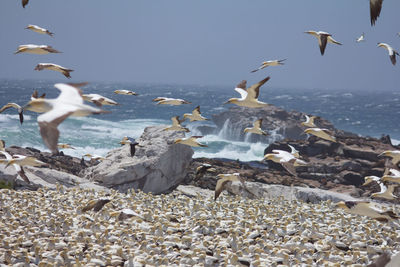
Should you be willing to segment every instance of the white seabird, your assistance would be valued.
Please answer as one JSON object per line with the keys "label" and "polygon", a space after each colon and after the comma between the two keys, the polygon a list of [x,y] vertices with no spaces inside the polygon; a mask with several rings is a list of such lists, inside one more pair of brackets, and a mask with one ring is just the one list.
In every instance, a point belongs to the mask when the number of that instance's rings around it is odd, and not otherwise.
{"label": "white seabird", "polygon": [[371,202],[365,201],[341,201],[336,204],[337,207],[343,208],[346,212],[350,213],[369,217],[375,219],[379,221],[387,222],[392,220],[395,219],[399,219],[399,217],[391,211],[383,211],[373,206]]}
{"label": "white seabird", "polygon": [[163,131],[171,130],[172,131],[181,131],[190,132],[190,130],[189,129],[184,127],[179,123],[183,122],[179,120],[179,116],[175,116],[171,118],[172,122],[172,126],[168,127],[163,129]]}
{"label": "white seabird", "polygon": [[362,35],[356,39],[356,41],[357,43],[365,41],[365,33],[362,33]]}
{"label": "white seabird", "polygon": [[386,175],[385,174],[382,178],[382,181],[388,181],[396,183],[400,183],[400,171],[395,169],[390,169],[390,174]]}
{"label": "white seabird", "polygon": [[114,92],[115,94],[128,95],[138,95],[137,93],[132,91],[126,90],[115,90]]}
{"label": "white seabird", "polygon": [[313,116],[309,117],[309,116],[305,114],[306,121],[301,123],[302,126],[313,128],[317,128],[316,123],[315,125],[314,121],[317,117],[318,116]]}
{"label": "white seabird", "polygon": [[261,129],[262,121],[262,119],[259,119],[254,122],[253,127],[245,128],[244,131],[246,133],[252,133],[266,136],[269,135],[269,134]]}
{"label": "white seabird", "polygon": [[23,116],[23,108],[19,105],[15,103],[9,103],[5,105],[0,109],[0,113],[1,113],[7,109],[9,108],[13,108],[17,109],[19,116],[20,123],[22,124],[24,119]]}
{"label": "white seabird", "polygon": [[71,69],[69,69],[56,64],[50,63],[39,63],[35,68],[34,70],[40,71],[46,69],[56,71],[61,73],[66,77],[71,79],[70,72],[74,71]]}
{"label": "white seabird", "polygon": [[[13,163],[12,165],[16,171],[17,175],[19,175],[23,180],[29,184],[30,184],[30,181],[26,175],[24,170],[19,164]],[[13,159],[13,158],[10,154],[5,151],[2,151],[0,148],[0,153],[3,154],[6,158],[7,159],[3,162],[9,164],[8,162],[12,161]]]}
{"label": "white seabird", "polygon": [[234,173],[232,174],[218,174],[217,177],[220,178],[217,182],[215,189],[214,201],[215,200],[216,200],[223,190],[224,190],[226,183],[235,181],[239,181],[243,184],[244,184],[244,180],[241,178],[239,173]]}
{"label": "white seabird", "polygon": [[64,121],[68,116],[87,116],[93,114],[107,113],[109,111],[104,111],[100,109],[84,104],[81,91],[77,84],[67,84],[60,83],[53,85],[62,92],[60,94],[57,98],[53,99],[40,98],[32,100],[24,107],[24,109],[36,112],[46,112],[37,118],[40,130],[40,133],[45,144],[53,154],[58,154],[58,150],[57,147],[59,135],[58,125]]}
{"label": "white seabird", "polygon": [[281,59],[283,60],[271,60],[262,62],[261,66],[256,69],[251,71],[251,73],[253,73],[257,71],[265,68],[269,66],[273,66],[284,65],[283,61],[287,60],[285,59]]}
{"label": "white seabird", "polygon": [[61,52],[55,49],[50,46],[46,45],[40,45],[29,44],[25,45],[20,45],[17,50],[14,54],[23,53],[39,54],[40,55],[52,53],[61,53]]}
{"label": "white seabird", "polygon": [[83,94],[82,96],[84,100],[95,104],[96,106],[109,105],[119,105],[118,103],[111,99],[98,94]]}
{"label": "white seabird", "polygon": [[371,26],[375,25],[375,23],[380,14],[382,6],[383,0],[370,0],[370,14]]}
{"label": "white seabird", "polygon": [[395,189],[395,185],[389,185],[387,186],[383,183],[379,183],[381,191],[371,194],[371,198],[380,197],[378,198],[383,198],[387,199],[392,200],[397,198],[397,196],[393,195],[394,189]]}
{"label": "white seabird", "polygon": [[309,128],[305,130],[304,129],[304,133],[310,134],[318,137],[322,139],[327,140],[333,142],[337,142],[336,139],[336,137],[332,135],[328,129],[314,128]]}
{"label": "white seabird", "polygon": [[339,45],[343,45],[341,43],[333,39],[331,34],[321,31],[315,32],[317,31],[307,31],[304,33],[310,34],[314,36],[318,39],[321,55],[324,55],[325,49],[328,42],[331,43]]}
{"label": "white seabird", "polygon": [[186,113],[182,116],[185,118],[187,118],[191,121],[189,122],[196,121],[201,121],[208,120],[208,119],[202,116],[200,110],[200,106],[198,106],[191,112],[193,113]]}
{"label": "white seabird", "polygon": [[170,98],[164,97],[158,97],[152,100],[154,102],[158,102],[157,104],[175,105],[190,104],[191,104],[191,102],[181,99]]}
{"label": "white seabird", "polygon": [[240,106],[248,107],[253,108],[259,108],[267,106],[269,104],[259,101],[258,102],[259,91],[260,87],[270,79],[269,75],[268,77],[246,89],[247,80],[243,80],[236,86],[235,91],[236,91],[241,94],[241,98],[230,98],[225,104],[231,103]]}
{"label": "white seabird", "polygon": [[46,29],[38,26],[36,25],[29,24],[25,29],[28,29],[40,34],[46,34],[53,37],[54,33],[53,33]]}
{"label": "white seabird", "polygon": [[194,147],[208,147],[207,145],[200,143],[196,140],[199,138],[201,138],[204,136],[189,136],[191,137],[183,138],[179,138],[174,141],[174,144],[182,144]]}
{"label": "white seabird", "polygon": [[391,46],[386,43],[378,43],[378,47],[382,47],[385,48],[388,52],[390,59],[393,65],[396,65],[396,55],[398,55],[400,54],[391,47]]}
{"label": "white seabird", "polygon": [[385,151],[378,155],[378,157],[387,156],[387,157],[391,157],[392,159],[392,163],[397,166],[397,165],[400,161],[400,150],[388,150],[386,151]]}

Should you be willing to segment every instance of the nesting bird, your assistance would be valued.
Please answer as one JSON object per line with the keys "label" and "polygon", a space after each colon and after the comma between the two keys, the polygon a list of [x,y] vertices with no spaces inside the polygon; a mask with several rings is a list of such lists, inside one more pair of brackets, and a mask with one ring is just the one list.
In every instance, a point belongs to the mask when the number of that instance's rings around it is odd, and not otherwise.
{"label": "nesting bird", "polygon": [[208,120],[208,119],[202,116],[200,110],[200,106],[198,106],[192,111],[191,115],[190,113],[186,113],[182,116],[185,118],[189,119],[191,121],[189,122],[197,121],[201,121]]}
{"label": "nesting bird", "polygon": [[269,135],[269,134],[261,129],[262,121],[262,119],[259,119],[254,122],[253,127],[245,128],[244,131],[246,133],[252,133],[266,136]]}
{"label": "nesting bird", "polygon": [[19,116],[20,123],[22,124],[24,119],[23,114],[23,108],[19,105],[15,103],[7,103],[7,104],[3,106],[0,110],[0,114],[1,113],[6,110],[10,108],[14,108],[17,109]]}
{"label": "nesting bird", "polygon": [[339,45],[343,45],[339,42],[338,42],[332,38],[332,35],[326,32],[321,31],[315,32],[317,31],[307,31],[304,33],[310,34],[314,36],[318,39],[321,55],[324,55],[325,49],[328,42],[331,43]]}
{"label": "nesting bird", "polygon": [[336,139],[336,138],[328,129],[314,128],[309,128],[303,131],[305,132],[305,133],[313,135],[325,140],[327,140],[333,142],[337,142]]}
{"label": "nesting bird", "polygon": [[251,73],[253,73],[257,71],[265,68],[269,66],[273,66],[284,65],[283,61],[287,60],[285,59],[281,60],[271,60],[262,62],[261,66],[256,69],[251,71]]}
{"label": "nesting bird", "polygon": [[40,130],[40,133],[45,144],[53,154],[58,154],[58,149],[57,147],[59,135],[58,125],[64,121],[68,116],[87,116],[93,114],[107,113],[108,112],[90,106],[83,103],[82,92],[76,84],[65,84],[60,83],[53,85],[61,91],[60,95],[54,99],[39,98],[31,100],[24,108],[24,109],[36,112],[45,112],[37,118]]}
{"label": "nesting bird", "polygon": [[25,29],[28,29],[40,34],[46,34],[53,37],[54,33],[53,33],[46,29],[38,26],[36,25],[29,24]]}
{"label": "nesting bird", "polygon": [[225,186],[228,182],[239,181],[243,184],[244,182],[245,181],[241,178],[239,173],[235,173],[231,174],[218,174],[217,177],[220,178],[217,182],[215,189],[214,201],[215,201],[225,188]]}
{"label": "nesting bird", "polygon": [[82,96],[84,100],[95,104],[95,105],[100,107],[103,105],[118,105],[118,103],[111,99],[98,94],[83,94]]}
{"label": "nesting bird", "polygon": [[[19,175],[23,180],[29,184],[30,184],[30,181],[26,175],[24,170],[19,164],[13,163],[11,165],[13,166],[16,171],[17,175]],[[4,163],[7,162],[7,164],[10,164],[9,162],[13,160],[13,157],[3,149],[3,151],[0,147],[0,153],[2,154],[6,157],[6,161],[5,159]],[[3,147],[4,145],[4,140],[3,142]],[[0,162],[2,162],[1,160]]]}
{"label": "nesting bird", "polygon": [[365,41],[365,33],[362,33],[362,35],[356,39],[356,42],[359,43]]}
{"label": "nesting bird", "polygon": [[171,126],[163,129],[163,131],[171,130],[172,131],[179,131],[190,132],[190,130],[189,129],[182,126],[181,125],[182,120],[179,120],[179,116],[175,116],[171,118],[172,124]]}
{"label": "nesting bird", "polygon": [[71,79],[70,72],[74,71],[71,69],[69,69],[53,63],[40,63],[33,69],[39,71],[46,69],[56,71],[61,73],[66,77]]}
{"label": "nesting bird", "polygon": [[202,138],[204,136],[189,136],[191,137],[183,138],[179,138],[174,141],[174,144],[182,144],[194,147],[208,147],[207,145],[199,143],[197,140],[198,138]]}
{"label": "nesting bird", "polygon": [[258,100],[259,92],[260,87],[267,82],[270,78],[269,76],[254,85],[253,85],[246,89],[247,80],[242,81],[236,86],[235,91],[237,91],[241,96],[241,98],[230,98],[225,104],[231,103],[240,106],[248,107],[253,108],[259,108],[267,106],[268,104],[260,101]]}
{"label": "nesting bird", "polygon": [[20,45],[17,50],[14,54],[23,53],[37,54],[40,55],[52,53],[61,53],[61,52],[55,49],[50,46],[46,45],[40,45],[29,44],[25,45]]}
{"label": "nesting bird", "polygon": [[378,43],[378,47],[380,47],[385,48],[388,52],[390,59],[393,65],[396,65],[396,55],[400,56],[399,55],[399,53],[392,48],[389,44],[385,43]]}
{"label": "nesting bird", "polygon": [[154,102],[158,102],[157,104],[175,105],[190,104],[191,104],[191,102],[181,99],[170,98],[164,97],[158,97],[152,100]]}
{"label": "nesting bird", "polygon": [[387,150],[378,155],[378,157],[380,157],[384,156],[392,158],[392,162],[396,167],[400,160],[400,150]]}
{"label": "nesting bird", "polygon": [[138,95],[137,93],[132,91],[126,90],[115,90],[114,92],[115,94],[128,95]]}
{"label": "nesting bird", "polygon": [[337,207],[343,208],[346,212],[359,215],[370,217],[379,221],[386,222],[390,221],[394,219],[399,219],[400,217],[399,217],[391,211],[383,211],[373,206],[371,202],[365,201],[341,201],[336,204]]}

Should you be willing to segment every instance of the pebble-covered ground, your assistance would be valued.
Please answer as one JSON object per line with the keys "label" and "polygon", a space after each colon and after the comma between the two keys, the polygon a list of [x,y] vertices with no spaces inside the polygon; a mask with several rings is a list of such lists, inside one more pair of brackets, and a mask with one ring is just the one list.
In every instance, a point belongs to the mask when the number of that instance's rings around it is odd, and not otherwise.
{"label": "pebble-covered ground", "polygon": [[[192,198],[179,193],[155,196],[150,194],[134,193],[123,194],[115,192],[109,194],[90,190],[57,188],[58,190],[39,189],[38,191],[15,191],[6,189],[0,190],[0,263],[5,265],[24,266],[205,266],[340,266],[348,265],[364,266],[379,256],[382,252],[397,253],[400,249],[400,226],[396,223],[382,223],[362,216],[352,215],[334,207],[332,203],[310,204],[294,201],[285,201],[281,199],[267,200],[251,200],[223,195],[216,201],[200,196]],[[107,197],[112,200],[99,211],[82,211],[89,201]]]}

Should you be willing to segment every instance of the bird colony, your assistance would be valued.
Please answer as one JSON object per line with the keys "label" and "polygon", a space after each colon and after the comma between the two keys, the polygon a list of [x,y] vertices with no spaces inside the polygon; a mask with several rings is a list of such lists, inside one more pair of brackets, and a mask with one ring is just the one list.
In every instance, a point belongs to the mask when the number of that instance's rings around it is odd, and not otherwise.
{"label": "bird colony", "polygon": [[[36,192],[0,190],[1,225],[0,230],[0,262],[20,266],[32,264],[42,266],[104,266],[111,265],[140,266],[239,266],[290,266],[294,265],[315,266],[364,266],[389,251],[394,254],[400,251],[400,228],[396,208],[382,210],[369,201],[310,204],[279,199],[256,199],[226,198],[220,196],[227,183],[240,182],[245,188],[245,182],[238,174],[219,174],[213,201],[201,195],[191,198],[178,193],[156,196],[149,194],[131,192],[127,194],[98,192],[79,189],[64,189],[60,187],[55,191],[40,189]],[[55,156],[62,149],[73,149],[73,144],[60,144],[58,125],[70,116],[85,116],[109,112],[100,108],[105,105],[119,105],[116,101],[95,93],[83,93],[81,88],[87,83],[58,83],[54,86],[61,92],[56,99],[48,99],[35,92],[28,103],[22,107],[16,103],[9,103],[0,109],[0,113],[10,108],[17,109],[22,124],[24,110],[42,113],[37,119],[40,133],[44,143]],[[269,104],[258,100],[260,87],[270,80],[269,76],[248,88],[245,79],[234,88],[241,98],[229,98],[225,104],[233,104],[249,108],[262,108]],[[271,160],[282,165],[290,174],[296,176],[296,167],[308,164],[294,147],[290,146],[290,151],[274,150],[259,160]],[[5,150],[5,143],[0,142],[0,163],[14,166],[19,177],[30,183],[23,166],[44,166],[39,160],[21,155],[10,155]],[[366,177],[366,184],[372,182],[380,184],[381,192],[372,194],[371,198],[394,199],[394,187],[400,182],[400,172],[396,169],[391,169],[382,177]],[[315,116],[306,116],[305,121],[298,121],[304,128],[304,133],[331,142],[338,142],[333,132],[317,127]],[[191,132],[182,124],[187,118],[190,122],[205,120],[198,105],[192,112],[170,118],[173,124],[163,130]],[[19,45],[15,54],[28,53],[42,55],[61,52],[48,45]],[[326,32],[309,30],[305,32],[317,38],[321,55],[324,55],[328,43],[343,45]],[[70,79],[72,70],[53,63],[38,63],[34,70],[51,70],[59,72]],[[152,100],[159,105],[188,105],[192,102],[177,98],[158,97]],[[175,140],[175,144],[203,147],[208,146],[197,141],[202,136],[189,136]],[[371,25],[375,24],[382,7],[382,0],[370,0]],[[257,119],[252,126],[243,130],[249,134],[269,135],[262,128],[262,119]],[[251,72],[261,71],[270,66],[282,66],[286,59],[278,60],[267,60]],[[391,62],[395,66],[397,53],[388,43],[378,43],[378,47],[384,48],[388,51]],[[36,25],[28,25],[26,29],[55,38],[53,32]],[[135,155],[135,146],[141,145],[129,137],[124,137],[119,144],[131,146],[131,156]],[[381,156],[392,157],[396,168],[400,158],[400,151],[384,151]],[[135,92],[123,89],[113,91],[122,97],[137,96]],[[92,160],[108,160],[100,156],[85,154]],[[358,43],[367,41],[364,33],[354,41]],[[22,0],[23,8],[27,5],[30,0]],[[86,105],[84,100],[97,106]]]}

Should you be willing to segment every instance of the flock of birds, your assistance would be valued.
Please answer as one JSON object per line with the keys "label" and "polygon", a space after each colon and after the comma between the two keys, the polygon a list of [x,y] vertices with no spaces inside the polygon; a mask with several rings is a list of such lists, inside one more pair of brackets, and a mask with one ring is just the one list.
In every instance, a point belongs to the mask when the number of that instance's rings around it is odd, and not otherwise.
{"label": "flock of birds", "polygon": [[[15,103],[8,103],[0,109],[0,113],[9,108],[16,108],[19,114],[21,125],[23,121],[23,114],[25,110],[41,113],[37,119],[41,136],[44,143],[55,156],[59,153],[59,149],[72,148],[69,144],[58,144],[59,134],[58,126],[69,116],[87,116],[93,114],[102,114],[110,112],[99,108],[103,105],[119,105],[116,101],[98,94],[83,94],[80,88],[88,83],[58,83],[54,85],[61,92],[56,99],[48,99],[43,95],[39,97],[37,92],[33,94],[30,101],[23,107]],[[258,100],[260,87],[271,78],[267,77],[249,88],[245,79],[234,88],[242,96],[238,98],[230,98],[225,104],[229,103],[248,108],[260,108],[265,107],[269,104]],[[378,220],[391,220],[398,217],[392,212],[379,210],[369,202],[362,201],[354,202],[338,202],[338,206],[351,213],[369,216]],[[301,157],[299,153],[294,147],[290,146],[291,151],[274,150],[264,156],[264,160],[271,160],[282,165],[291,175],[296,175],[295,167],[308,164]],[[4,141],[1,141],[0,152],[6,159],[0,159],[0,163],[14,166],[19,176],[29,184],[29,180],[23,170],[22,166],[40,166],[46,164],[34,158],[21,155],[10,155],[5,150]],[[380,184],[382,191],[371,196],[392,199],[397,197],[393,195],[394,185],[385,186],[388,181],[400,184],[400,172],[394,169],[390,169],[391,175],[386,175],[382,177],[366,177],[366,184],[374,181]],[[318,128],[314,121],[316,117],[306,116],[306,121],[300,123],[305,127],[304,133],[332,142],[337,142],[336,138],[328,129]],[[207,120],[201,114],[199,105],[190,113],[185,113],[182,120],[177,116],[171,117],[172,125],[163,130],[189,132],[189,129],[180,124],[188,118],[189,122]],[[29,44],[19,46],[15,54],[24,53],[38,54],[61,53],[49,45],[37,45]],[[341,45],[341,43],[333,39],[331,34],[321,31],[305,31],[318,39],[321,55],[324,55],[327,43]],[[243,182],[238,173],[233,174],[220,174],[215,191],[215,200],[223,190],[225,184],[231,181],[239,181]],[[39,63],[34,69],[39,71],[45,69],[61,72],[65,77],[70,78],[72,70],[53,63]],[[182,99],[162,97],[157,97],[152,101],[165,105],[179,105],[192,103]],[[196,140],[203,136],[188,136],[190,137],[176,139],[174,143],[187,145],[195,147],[207,147]],[[370,0],[371,20],[373,26],[381,10],[383,0]],[[254,122],[253,127],[245,128],[243,132],[262,135],[269,135],[261,129],[263,119],[259,119]],[[400,55],[391,46],[385,43],[378,43],[378,47],[387,48],[392,64],[396,65],[396,55]],[[263,62],[261,66],[250,72],[255,72],[270,66],[284,65],[284,60],[272,60]],[[126,137],[119,143],[131,145],[131,157],[135,152],[135,146],[140,145],[133,138]],[[41,34],[55,35],[48,30],[35,25],[29,25],[25,28]],[[385,151],[381,155],[392,157],[397,167],[400,159],[400,151]],[[134,91],[122,90],[115,90],[115,94],[128,95],[137,95]],[[355,41],[360,42],[365,40],[364,34]],[[23,8],[28,4],[29,0],[22,0]],[[84,100],[93,103],[96,107],[85,104]],[[94,157],[90,153],[83,156]]]}

